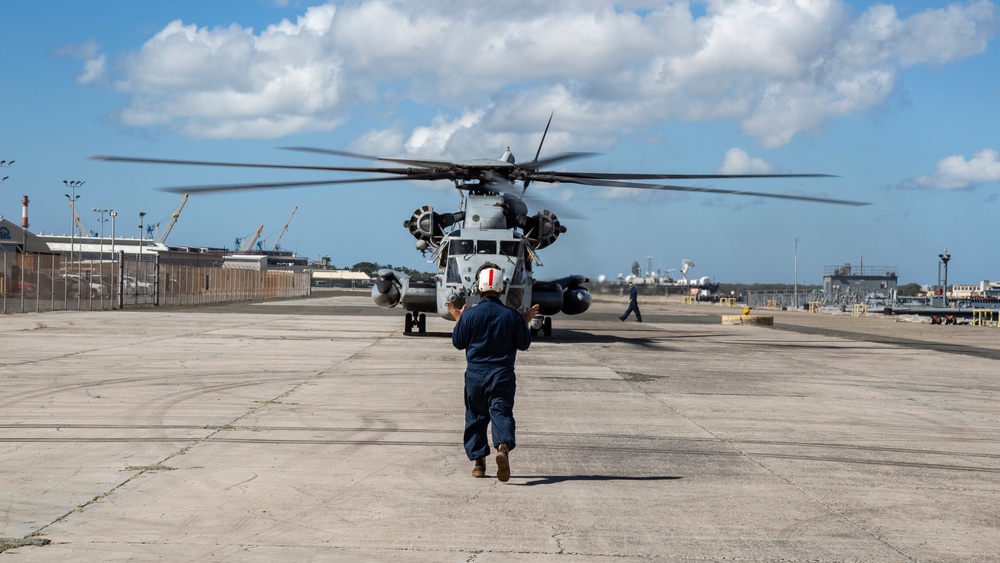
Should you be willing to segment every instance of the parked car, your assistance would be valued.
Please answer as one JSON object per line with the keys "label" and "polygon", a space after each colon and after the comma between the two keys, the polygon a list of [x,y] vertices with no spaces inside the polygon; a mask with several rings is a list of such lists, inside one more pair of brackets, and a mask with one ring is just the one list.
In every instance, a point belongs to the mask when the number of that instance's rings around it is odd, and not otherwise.
{"label": "parked car", "polygon": [[85,275],[81,280],[81,276],[76,274],[63,274],[68,291],[70,297],[88,297],[93,298],[110,297],[111,293],[110,289],[101,283],[92,279]]}
{"label": "parked car", "polygon": [[34,293],[35,289],[35,285],[28,281],[22,281],[18,280],[14,286],[15,291],[20,292],[26,294],[30,294]]}
{"label": "parked car", "polygon": [[66,283],[64,279],[60,278],[53,278],[45,273],[34,272],[26,275],[26,279],[33,285],[32,292],[40,299],[48,298],[53,296],[60,297],[64,297],[66,290]]}
{"label": "parked car", "polygon": [[153,284],[145,281],[137,280],[135,276],[130,275],[126,275],[123,280],[126,294],[149,294],[153,293]]}

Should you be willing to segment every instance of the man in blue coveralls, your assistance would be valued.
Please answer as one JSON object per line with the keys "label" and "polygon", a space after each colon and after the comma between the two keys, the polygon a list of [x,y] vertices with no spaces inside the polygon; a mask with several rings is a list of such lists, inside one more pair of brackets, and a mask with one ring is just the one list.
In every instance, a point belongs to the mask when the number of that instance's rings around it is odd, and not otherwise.
{"label": "man in blue coveralls", "polygon": [[531,337],[528,324],[539,310],[538,304],[522,313],[506,306],[499,299],[505,288],[501,269],[487,266],[479,272],[476,282],[482,301],[467,310],[465,306],[458,310],[450,301],[446,305],[456,324],[453,333],[453,346],[466,350],[465,395],[466,417],[464,444],[469,460],[474,461],[473,476],[479,478],[486,477],[486,457],[490,452],[486,429],[492,422],[492,438],[496,449],[497,479],[504,483],[510,478],[509,452],[516,447],[513,408],[516,385],[514,367],[517,350],[528,350]]}
{"label": "man in blue coveralls", "polygon": [[629,306],[625,313],[619,317],[621,321],[625,321],[632,312],[634,312],[636,317],[637,322],[642,322],[641,314],[637,302],[637,290],[633,282],[629,284],[630,289],[629,298]]}

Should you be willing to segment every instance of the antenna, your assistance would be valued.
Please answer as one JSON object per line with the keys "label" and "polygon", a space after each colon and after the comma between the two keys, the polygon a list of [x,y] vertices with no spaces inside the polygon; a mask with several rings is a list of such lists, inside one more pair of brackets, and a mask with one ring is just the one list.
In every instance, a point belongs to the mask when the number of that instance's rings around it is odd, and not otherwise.
{"label": "antenna", "polygon": [[[541,151],[550,126],[554,115],[554,110],[553,110],[548,120],[547,124],[545,128],[534,159],[533,162],[537,162],[540,156]],[[530,178],[526,178],[523,183],[523,187],[521,197],[523,197],[525,193],[530,182]]]}
{"label": "antenna", "polygon": [[695,266],[694,262],[688,259],[682,259],[682,267],[680,271],[683,278],[688,281],[686,274],[689,270]]}

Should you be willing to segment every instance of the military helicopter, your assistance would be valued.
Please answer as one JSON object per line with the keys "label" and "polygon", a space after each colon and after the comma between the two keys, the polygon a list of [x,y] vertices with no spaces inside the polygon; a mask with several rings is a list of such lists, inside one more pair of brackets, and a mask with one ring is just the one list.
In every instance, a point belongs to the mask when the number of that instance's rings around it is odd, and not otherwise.
{"label": "military helicopter", "polygon": [[748,178],[807,178],[830,177],[826,174],[655,174],[595,173],[547,170],[554,165],[594,154],[572,151],[541,159],[541,151],[552,120],[550,116],[533,160],[519,165],[509,148],[497,159],[478,159],[461,162],[378,157],[341,151],[306,147],[285,147],[292,150],[392,163],[391,167],[360,167],[283,165],[176,160],[107,156],[94,156],[89,159],[119,162],[242,167],[370,173],[378,176],[362,178],[293,182],[218,185],[161,189],[176,193],[216,192],[402,180],[451,181],[461,196],[457,211],[440,213],[428,205],[420,206],[403,225],[416,239],[416,249],[436,263],[438,273],[431,279],[414,278],[396,270],[380,270],[372,289],[372,299],[379,307],[392,308],[401,305],[406,312],[403,333],[426,333],[426,313],[433,313],[453,321],[446,303],[472,306],[480,300],[474,286],[480,270],[490,265],[501,268],[506,286],[503,298],[507,305],[522,312],[536,304],[541,308],[531,324],[532,335],[551,336],[553,314],[579,315],[589,309],[593,297],[584,284],[590,281],[584,275],[574,274],[550,281],[536,280],[533,267],[542,265],[537,252],[553,244],[567,229],[553,212],[544,208],[530,213],[524,197],[529,186],[534,182],[756,196],[846,205],[864,205],[868,203],[805,196],[646,183],[637,180],[680,180]]}

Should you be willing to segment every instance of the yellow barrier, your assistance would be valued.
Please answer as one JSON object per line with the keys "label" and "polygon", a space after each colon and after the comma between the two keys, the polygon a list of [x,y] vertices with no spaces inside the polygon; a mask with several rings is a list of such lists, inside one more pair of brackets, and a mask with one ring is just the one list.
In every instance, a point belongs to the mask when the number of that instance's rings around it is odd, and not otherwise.
{"label": "yellow barrier", "polygon": [[867,311],[867,306],[863,304],[855,304],[853,308],[853,316],[862,316],[866,315]]}
{"label": "yellow barrier", "polygon": [[821,302],[809,302],[808,304],[810,313],[819,313],[821,308]]}
{"label": "yellow barrier", "polygon": [[719,303],[721,305],[729,307],[734,307],[736,303],[737,299],[732,297],[728,297],[730,298],[720,298]]}
{"label": "yellow barrier", "polygon": [[778,301],[776,300],[770,300],[766,301],[766,307],[769,311],[772,308],[779,308]]}
{"label": "yellow barrier", "polygon": [[682,303],[687,304],[693,303],[697,303],[697,296],[682,296]]}
{"label": "yellow barrier", "polygon": [[998,311],[990,309],[986,309],[984,310],[973,310],[972,315],[972,324],[976,326],[1000,326],[998,322]]}

